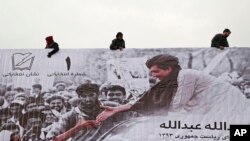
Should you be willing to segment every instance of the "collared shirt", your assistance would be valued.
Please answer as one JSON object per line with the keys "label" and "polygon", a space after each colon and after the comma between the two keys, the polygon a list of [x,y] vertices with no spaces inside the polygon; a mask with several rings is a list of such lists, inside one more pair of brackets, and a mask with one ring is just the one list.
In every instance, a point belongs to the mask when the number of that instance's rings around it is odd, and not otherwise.
{"label": "collared shirt", "polygon": [[185,70],[181,70],[178,77],[178,86],[177,91],[172,101],[170,109],[171,112],[192,113],[206,114],[207,113],[218,113],[219,110],[224,115],[229,115],[233,113],[236,114],[242,114],[244,111],[244,107],[249,104],[249,103],[240,90],[230,84],[220,80],[213,76],[205,74],[201,71],[191,70],[190,68]]}
{"label": "collared shirt", "polygon": [[[139,115],[131,114],[131,112],[123,112],[115,115],[115,116],[108,119],[103,122],[99,126],[88,129],[83,129],[79,131],[76,135],[71,138],[71,141],[95,141],[117,124],[122,121],[129,119],[132,117],[138,116]],[[50,131],[46,137],[49,138],[63,133],[70,129],[76,125],[78,121],[83,120],[95,120],[97,115],[101,113],[102,110],[101,109],[93,115],[88,115],[80,110],[77,106],[76,108],[75,108],[71,111],[63,115],[61,119],[57,123],[53,123],[52,127]]]}
{"label": "collared shirt", "polygon": [[52,126],[51,130],[48,134],[47,137],[50,137],[58,135],[70,129],[76,125],[79,120],[87,119],[88,117],[83,111],[82,113],[78,107],[77,107],[75,108],[61,116],[61,117],[58,122],[52,124]]}
{"label": "collared shirt", "polygon": [[[145,111],[148,112],[146,114],[162,115],[163,114],[167,115],[168,112],[183,113],[185,114],[190,113],[199,114],[216,113],[220,111],[225,115],[229,115],[233,113],[242,115],[243,109],[249,103],[240,90],[230,84],[220,80],[215,77],[211,75],[205,74],[201,71],[194,70],[188,69],[184,69],[179,72],[177,79],[178,86],[176,91],[173,96],[169,109],[164,105],[160,107],[149,109],[155,105],[149,105],[147,100],[153,97],[148,97],[148,98],[137,102],[133,105],[132,109],[141,111],[141,112]],[[226,106],[228,108],[221,108]]]}
{"label": "collared shirt", "polygon": [[[59,122],[53,124],[52,126],[53,126],[51,130],[48,134],[47,137],[52,137],[63,133],[70,129],[76,125],[78,121],[83,120],[95,120],[96,116],[101,112],[101,109],[99,109],[99,111],[95,116],[93,115],[88,115],[80,110],[77,106],[76,108],[75,108],[71,111],[63,115]],[[71,141],[82,141],[80,140],[89,141],[93,141],[97,138],[99,137],[110,128],[113,126],[112,122],[111,122],[108,120],[107,120],[99,126],[95,128],[87,129],[83,129],[79,131],[76,135],[71,138]]]}

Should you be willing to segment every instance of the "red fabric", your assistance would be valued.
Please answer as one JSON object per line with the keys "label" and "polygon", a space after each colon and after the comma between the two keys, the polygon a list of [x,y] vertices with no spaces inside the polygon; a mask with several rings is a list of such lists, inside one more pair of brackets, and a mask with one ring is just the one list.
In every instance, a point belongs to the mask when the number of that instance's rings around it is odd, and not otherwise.
{"label": "red fabric", "polygon": [[54,42],[53,40],[53,36],[49,36],[44,39],[47,41],[47,45],[48,45]]}

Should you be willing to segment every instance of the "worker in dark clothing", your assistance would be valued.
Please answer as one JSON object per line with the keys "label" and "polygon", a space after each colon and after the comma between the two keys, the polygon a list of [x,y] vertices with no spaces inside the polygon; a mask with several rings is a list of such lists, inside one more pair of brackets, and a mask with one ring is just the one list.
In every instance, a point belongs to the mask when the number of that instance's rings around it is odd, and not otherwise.
{"label": "worker in dark clothing", "polygon": [[218,48],[222,50],[226,47],[229,47],[228,40],[227,42],[227,38],[231,33],[232,32],[228,29],[225,29],[223,32],[223,34],[217,34],[213,37],[212,41],[211,46],[212,47]]}
{"label": "worker in dark clothing", "polygon": [[116,36],[116,39],[113,39],[111,44],[110,47],[111,50],[118,50],[118,49],[122,51],[125,47],[125,41],[123,39],[123,34],[120,32],[118,32]]}
{"label": "worker in dark clothing", "polygon": [[54,49],[50,52],[49,52],[47,56],[50,58],[52,55],[59,51],[59,46],[55,41],[54,43],[53,36],[49,36],[45,38],[47,44],[46,45],[45,49]]}

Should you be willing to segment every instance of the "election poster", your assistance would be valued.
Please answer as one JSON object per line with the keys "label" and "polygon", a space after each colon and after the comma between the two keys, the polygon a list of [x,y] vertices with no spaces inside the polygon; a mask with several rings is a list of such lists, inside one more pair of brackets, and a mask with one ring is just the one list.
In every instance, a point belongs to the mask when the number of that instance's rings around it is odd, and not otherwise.
{"label": "election poster", "polygon": [[106,49],[83,49],[61,50],[50,58],[46,57],[49,50],[36,50],[28,49],[18,50],[6,49],[0,51],[0,141],[7,141],[17,138],[23,141],[57,141],[61,140],[72,141],[173,141],[230,141],[230,126],[235,125],[250,125],[250,77],[250,48],[228,48],[221,50],[214,48],[154,48],[152,49],[126,49],[122,51],[113,51]]}

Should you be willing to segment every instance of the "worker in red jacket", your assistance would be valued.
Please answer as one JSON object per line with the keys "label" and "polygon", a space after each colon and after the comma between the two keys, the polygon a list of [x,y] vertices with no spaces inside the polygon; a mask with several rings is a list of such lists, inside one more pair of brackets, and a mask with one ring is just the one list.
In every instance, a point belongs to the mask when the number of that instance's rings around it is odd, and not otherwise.
{"label": "worker in red jacket", "polygon": [[59,45],[53,40],[53,36],[49,36],[45,38],[47,44],[46,45],[45,49],[54,49],[50,52],[49,52],[47,56],[50,58],[52,55],[59,51]]}

